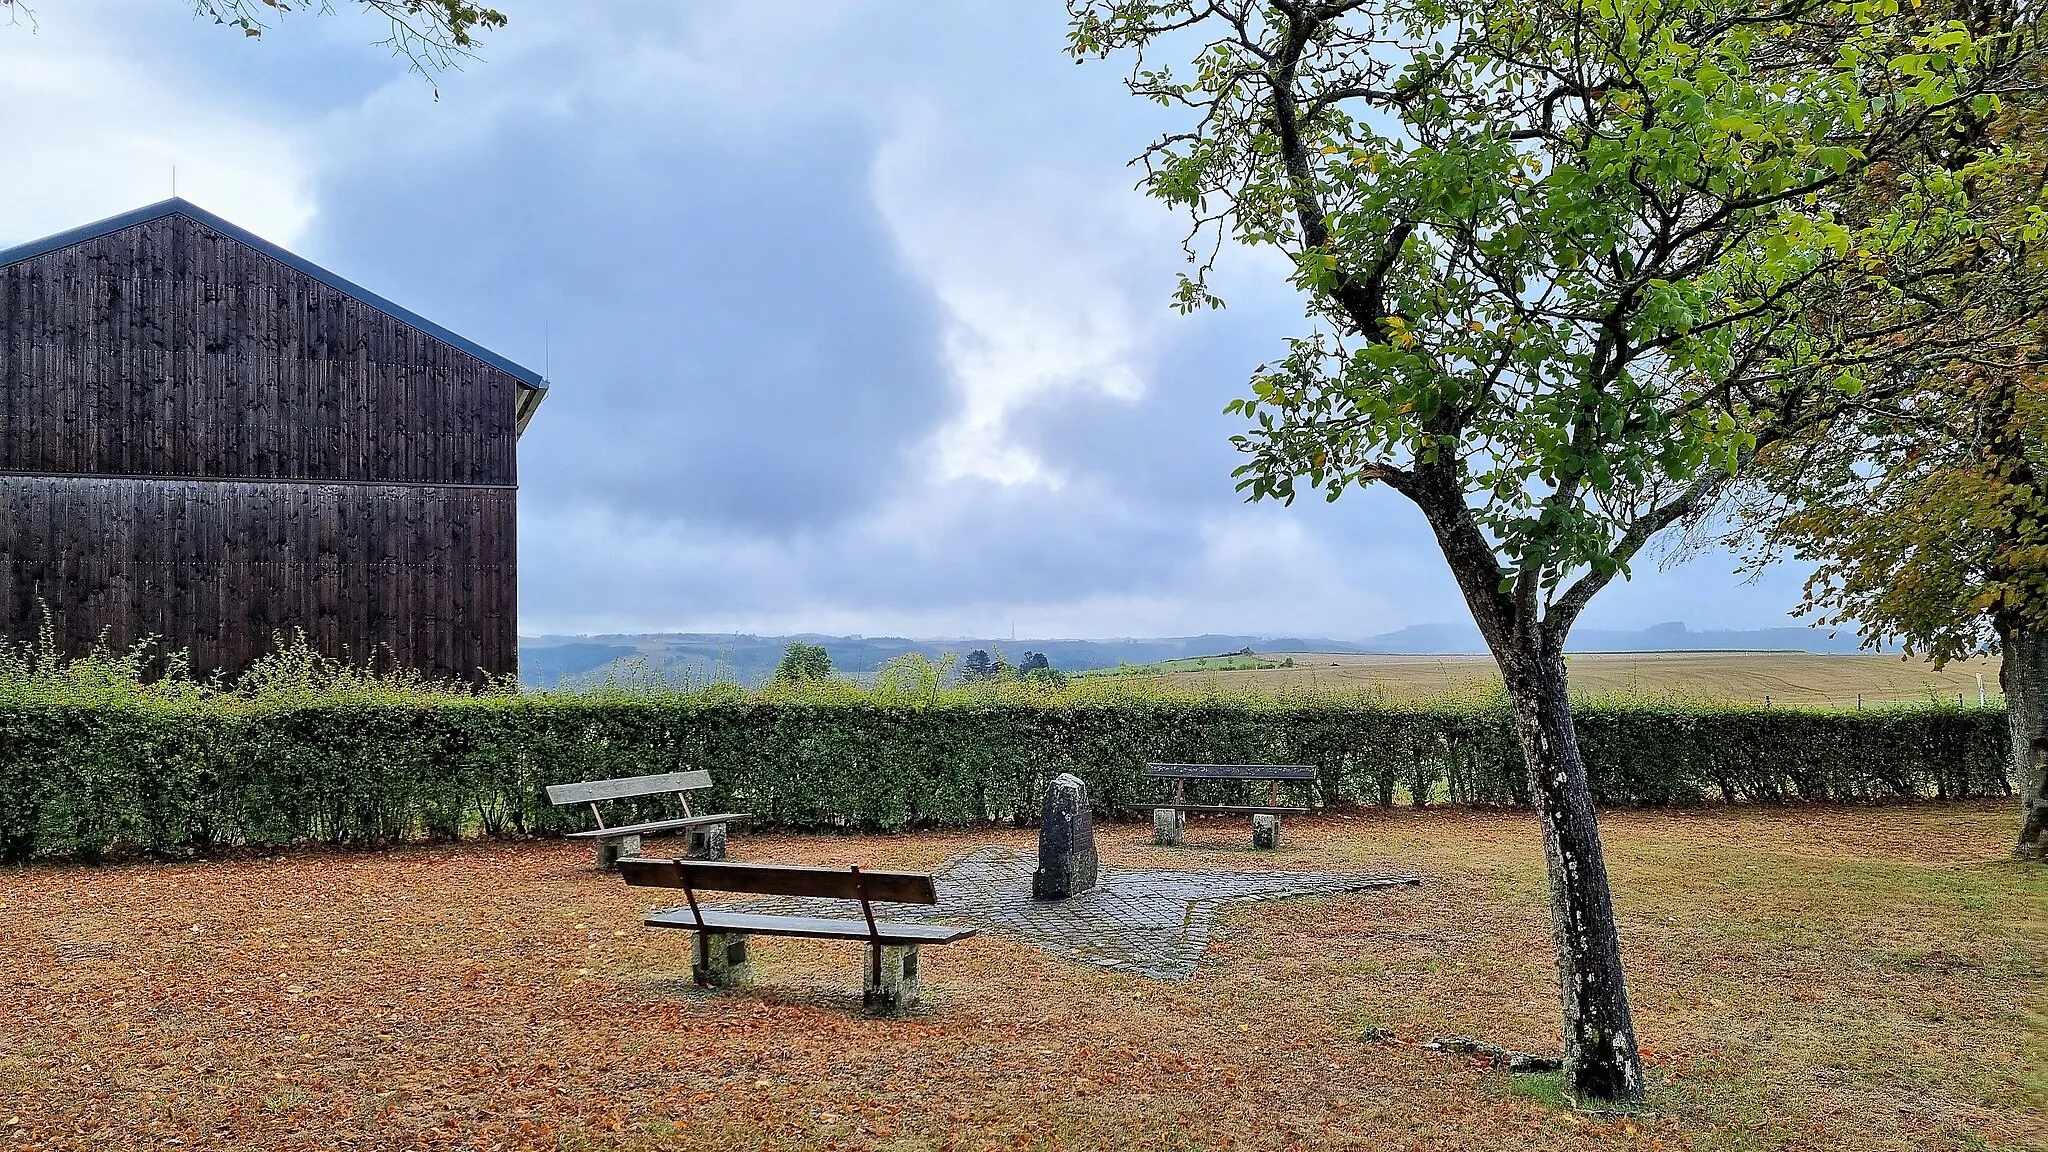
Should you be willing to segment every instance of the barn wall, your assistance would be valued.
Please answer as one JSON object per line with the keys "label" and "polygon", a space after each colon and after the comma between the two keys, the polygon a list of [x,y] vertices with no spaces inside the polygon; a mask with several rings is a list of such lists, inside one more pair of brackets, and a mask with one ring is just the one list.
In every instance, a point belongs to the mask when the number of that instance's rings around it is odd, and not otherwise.
{"label": "barn wall", "polygon": [[271,634],[302,627],[318,649],[362,661],[381,643],[401,665],[457,677],[516,668],[515,491],[507,488],[451,488],[194,480],[0,476],[0,620],[10,636],[34,635],[47,607],[67,651],[89,649],[103,627],[116,648],[154,635],[190,649],[197,668],[239,668],[271,648]]}
{"label": "barn wall", "polygon": [[117,645],[155,634],[171,648],[190,648],[196,669],[237,671],[271,646],[273,633],[302,627],[321,650],[359,660],[381,645],[402,663],[441,677],[516,672],[516,378],[201,223],[173,214],[0,269],[0,628],[17,639],[35,634],[46,604],[69,651],[86,649],[105,627]]}
{"label": "barn wall", "polygon": [[0,270],[0,472],[280,478],[510,485],[515,480],[515,378],[270,257],[185,217],[170,215]]}

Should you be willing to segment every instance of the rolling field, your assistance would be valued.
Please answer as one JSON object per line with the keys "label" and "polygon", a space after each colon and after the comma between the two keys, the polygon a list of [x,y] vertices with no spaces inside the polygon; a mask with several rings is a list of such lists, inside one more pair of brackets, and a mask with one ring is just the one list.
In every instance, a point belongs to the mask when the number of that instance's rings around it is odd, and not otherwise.
{"label": "rolling field", "polygon": [[[1795,652],[1578,653],[1568,658],[1572,688],[1578,696],[1672,695],[1701,700],[1806,705],[1845,705],[1925,700],[1934,695],[1953,702],[1960,692],[1969,703],[1977,702],[1979,675],[1987,695],[1998,696],[1998,660],[1991,657],[1953,663],[1938,671],[1929,663],[1884,654],[1824,655]],[[1418,699],[1483,691],[1501,682],[1490,658],[1482,656],[1440,656],[1260,653],[1259,659],[1276,662],[1292,658],[1294,667],[1173,672],[1173,681],[1203,683],[1230,690],[1308,688],[1379,688],[1390,700]]]}

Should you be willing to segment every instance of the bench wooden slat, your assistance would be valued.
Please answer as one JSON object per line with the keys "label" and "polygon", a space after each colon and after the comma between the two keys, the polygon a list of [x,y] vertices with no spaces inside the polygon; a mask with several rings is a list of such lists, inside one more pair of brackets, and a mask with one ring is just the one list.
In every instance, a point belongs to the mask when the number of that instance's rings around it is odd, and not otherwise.
{"label": "bench wooden slat", "polygon": [[583,803],[703,789],[711,786],[710,774],[702,769],[624,778],[551,785],[546,789],[550,802],[556,805]]}
{"label": "bench wooden slat", "polygon": [[1304,807],[1250,805],[1202,805],[1161,802],[1154,804],[1136,806],[1136,811],[1167,809],[1190,813],[1301,815],[1311,814],[1312,809]]}
{"label": "bench wooden slat", "polygon": [[934,878],[927,874],[862,871],[857,878],[851,870],[636,857],[619,860],[619,871],[630,885],[789,896],[799,896],[857,900],[864,894],[869,901],[929,905],[938,903]]}
{"label": "bench wooden slat", "polygon": [[[701,925],[687,907],[656,913],[645,918],[648,927],[826,939],[871,940],[865,920],[785,916],[728,912],[705,907]],[[950,943],[976,934],[974,926],[878,921],[876,927],[881,943],[891,945]]]}
{"label": "bench wooden slat", "polygon": [[633,835],[648,835],[666,831],[737,821],[751,817],[751,813],[720,813],[665,820],[655,821],[568,833],[567,838],[609,839]]}
{"label": "bench wooden slat", "polygon": [[1145,767],[1146,778],[1205,780],[1252,780],[1256,781],[1287,780],[1311,781],[1318,778],[1318,770],[1312,765],[1248,765],[1148,763]]}

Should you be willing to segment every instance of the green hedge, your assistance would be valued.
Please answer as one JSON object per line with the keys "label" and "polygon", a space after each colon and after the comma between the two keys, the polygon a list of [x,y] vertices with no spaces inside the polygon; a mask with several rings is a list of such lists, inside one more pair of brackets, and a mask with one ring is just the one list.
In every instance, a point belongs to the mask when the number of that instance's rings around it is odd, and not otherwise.
{"label": "green hedge", "polygon": [[[584,826],[585,813],[546,804],[546,784],[690,768],[708,769],[717,785],[708,802],[781,827],[881,829],[1033,819],[1044,783],[1063,770],[1083,776],[1101,813],[1122,812],[1159,794],[1139,775],[1146,760],[1314,763],[1320,802],[1524,804],[1527,798],[1518,751],[1502,707],[1484,700],[1397,707],[1363,697],[1155,698],[1093,690],[901,693],[830,684],[806,693],[723,690],[531,695],[380,691],[240,695],[223,691],[88,691],[0,684],[0,857],[9,860],[322,842],[353,844],[474,834],[550,834]],[[1582,702],[1575,713],[1596,794],[1605,805],[2006,795],[2004,714],[1997,709],[1924,706],[1860,710],[1728,708],[1649,702]],[[641,807],[647,818],[668,813],[665,800]]]}

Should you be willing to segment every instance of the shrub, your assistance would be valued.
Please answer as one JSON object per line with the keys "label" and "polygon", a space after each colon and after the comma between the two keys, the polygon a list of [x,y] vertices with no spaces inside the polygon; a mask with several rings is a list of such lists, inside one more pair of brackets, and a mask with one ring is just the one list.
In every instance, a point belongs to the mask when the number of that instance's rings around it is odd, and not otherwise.
{"label": "shrub", "polygon": [[[1159,793],[1140,773],[1147,760],[1314,763],[1320,802],[1526,804],[1521,758],[1500,701],[1468,697],[1397,706],[1355,691],[1252,696],[1176,691],[1142,680],[1079,678],[1064,686],[1012,680],[946,688],[939,669],[901,669],[870,687],[830,679],[772,683],[762,689],[613,683],[583,693],[483,691],[363,673],[307,658],[274,661],[236,686],[141,680],[116,660],[36,661],[0,651],[0,855],[8,860],[139,851],[173,855],[232,845],[355,844],[479,834],[549,834],[582,827],[587,814],[546,803],[548,784],[692,768],[708,769],[716,785],[708,802],[780,827],[881,829],[1033,819],[1045,783],[1064,770],[1080,775],[1104,815],[1140,807]],[[1606,805],[1914,797],[1957,798],[2007,794],[2002,711],[1930,704],[1858,710],[1723,707],[1654,700],[1591,700],[1574,710],[1595,794]],[[677,814],[664,797],[640,805],[643,818]]]}

